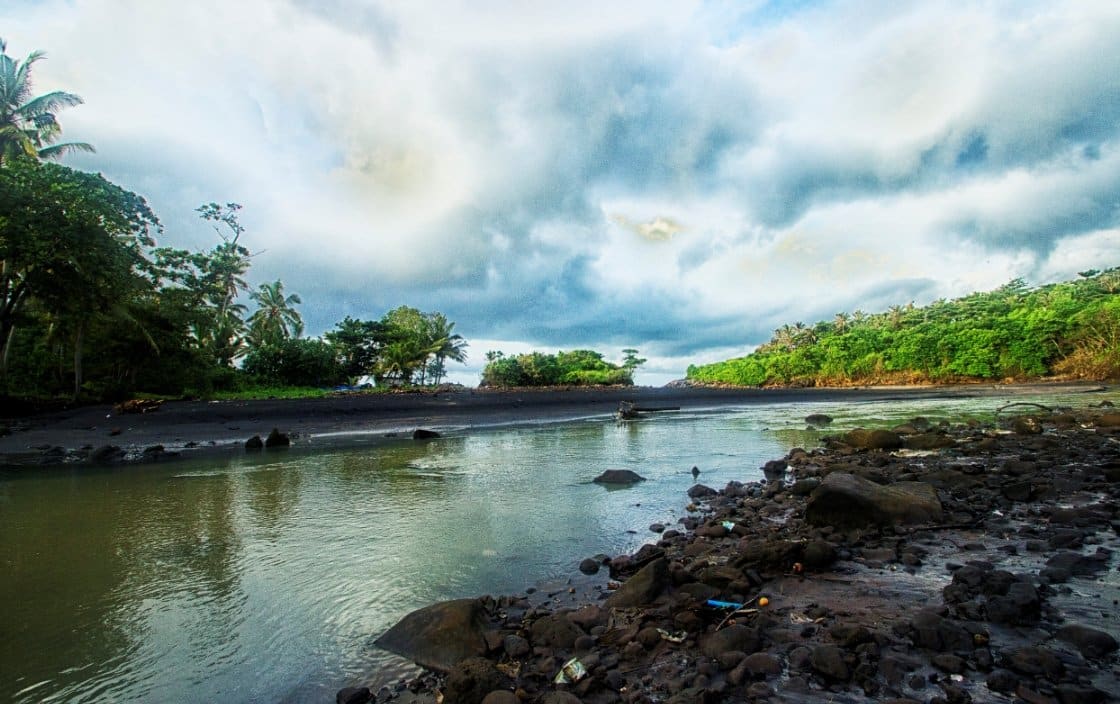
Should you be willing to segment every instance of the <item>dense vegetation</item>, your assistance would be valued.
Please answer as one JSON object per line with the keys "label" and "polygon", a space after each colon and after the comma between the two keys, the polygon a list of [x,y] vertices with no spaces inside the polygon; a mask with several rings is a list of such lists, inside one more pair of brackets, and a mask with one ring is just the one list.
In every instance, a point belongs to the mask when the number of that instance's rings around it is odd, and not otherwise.
{"label": "dense vegetation", "polygon": [[535,352],[509,357],[500,352],[491,351],[486,354],[488,362],[482,373],[482,385],[494,387],[574,385],[581,386],[610,385],[632,385],[634,370],[647,360],[637,357],[637,349],[624,349],[625,358],[621,364],[608,363],[599,352],[588,350],[561,351],[554,355]]}
{"label": "dense vegetation", "polygon": [[440,383],[448,361],[465,361],[466,343],[445,316],[401,305],[377,320],[344,319],[321,339],[302,339],[303,321],[295,307],[303,302],[277,279],[251,290],[246,278],[252,263],[236,203],[205,203],[197,212],[215,231],[218,243],[207,252],[158,247],[154,238],[163,232],[158,219],[143,198],[101,177],[43,161],[76,150],[93,151],[87,143],[56,143],[62,131],[54,113],[82,102],[78,96],[60,91],[32,98],[31,66],[43,56],[35,52],[21,63],[8,57],[0,39],[0,395],[24,397],[118,398],[139,391],[169,395],[203,395],[248,388],[327,386],[357,382],[365,377],[393,385]]}
{"label": "dense vegetation", "polygon": [[707,365],[688,367],[688,379],[694,382],[748,386],[942,382],[988,379],[1031,379],[1056,375],[1075,378],[1104,379],[1120,376],[1120,269],[1082,271],[1079,279],[1030,289],[1018,279],[990,292],[975,293],[955,300],[939,300],[925,307],[897,306],[879,314],[838,313],[833,320],[809,326],[799,323],[777,329],[772,339],[747,356]]}

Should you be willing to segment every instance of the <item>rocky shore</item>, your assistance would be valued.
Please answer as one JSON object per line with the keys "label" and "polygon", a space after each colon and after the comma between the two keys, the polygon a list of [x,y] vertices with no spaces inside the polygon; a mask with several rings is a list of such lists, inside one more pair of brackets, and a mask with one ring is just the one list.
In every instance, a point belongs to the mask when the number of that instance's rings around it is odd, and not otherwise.
{"label": "rocky shore", "polygon": [[765,466],[766,482],[711,488],[697,482],[689,492],[689,513],[677,526],[651,526],[660,539],[631,555],[583,560],[583,571],[609,570],[609,585],[571,604],[522,596],[487,597],[440,603],[410,614],[377,640],[379,645],[428,667],[428,674],[374,690],[358,685],[338,691],[337,702],[429,701],[456,704],[667,702],[1012,702],[1083,704],[1120,700],[1118,532],[1120,525],[1120,416],[1107,403],[1070,410],[1020,404],[989,426],[974,422],[932,424],[920,417],[892,430],[858,430],[828,439],[822,449],[797,449]]}

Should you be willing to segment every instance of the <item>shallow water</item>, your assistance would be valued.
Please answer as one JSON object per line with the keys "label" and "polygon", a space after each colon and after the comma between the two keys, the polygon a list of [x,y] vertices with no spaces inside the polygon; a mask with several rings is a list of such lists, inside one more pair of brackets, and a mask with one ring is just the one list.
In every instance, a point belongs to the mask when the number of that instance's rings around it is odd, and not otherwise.
{"label": "shallow water", "polygon": [[[437,600],[487,593],[517,593],[540,580],[563,580],[585,556],[629,552],[653,536],[646,527],[655,522],[673,524],[683,513],[693,465],[699,465],[701,482],[716,486],[762,478],[759,466],[797,446],[814,446],[819,432],[806,429],[803,416],[820,411],[836,417],[830,433],[861,425],[890,425],[920,414],[933,419],[970,414],[991,419],[1000,399],[765,405],[660,416],[624,425],[602,420],[454,435],[427,442],[398,440],[352,448],[187,459],[169,464],[100,469],[74,467],[0,470],[0,648],[0,698],[16,701],[324,701],[343,685],[368,679],[387,662],[371,641],[408,611]],[[649,479],[629,489],[610,490],[589,481],[606,468],[631,468]],[[1081,406],[1115,395],[1081,394],[1065,401]]]}

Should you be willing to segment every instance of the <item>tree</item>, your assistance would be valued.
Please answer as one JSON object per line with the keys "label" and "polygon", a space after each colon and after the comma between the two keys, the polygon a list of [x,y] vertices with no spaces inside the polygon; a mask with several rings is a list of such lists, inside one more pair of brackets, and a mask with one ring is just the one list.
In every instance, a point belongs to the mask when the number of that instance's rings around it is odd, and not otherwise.
{"label": "tree", "polygon": [[250,293],[250,297],[259,307],[247,320],[249,327],[248,339],[252,347],[259,347],[269,344],[277,344],[284,340],[301,337],[303,327],[302,318],[293,306],[303,303],[296,293],[284,297],[282,281],[278,280],[272,283],[261,284],[257,291]]}
{"label": "tree", "polygon": [[0,359],[6,359],[12,335],[30,301],[35,301],[60,325],[73,329],[76,392],[81,385],[81,362],[85,324],[90,317],[128,300],[135,292],[154,287],[154,272],[145,252],[154,245],[150,230],[159,228],[158,221],[142,197],[120,188],[100,176],[55,165],[17,159],[0,168]]}
{"label": "tree", "polygon": [[426,315],[428,327],[429,347],[432,351],[432,361],[428,366],[428,375],[434,384],[438,385],[445,374],[445,359],[465,364],[467,343],[460,335],[453,333],[454,323],[447,320],[443,313],[432,313]]}
{"label": "tree", "polygon": [[6,41],[0,38],[0,165],[20,156],[42,159],[54,159],[73,151],[94,152],[93,146],[83,142],[55,143],[62,131],[55,114],[61,109],[78,105],[84,102],[78,95],[61,91],[55,91],[32,98],[31,68],[46,55],[40,51],[33,52],[21,63],[6,55]]}
{"label": "tree", "polygon": [[336,324],[336,329],[326,333],[324,338],[334,346],[342,369],[350,384],[354,383],[361,377],[375,374],[380,351],[387,342],[388,335],[385,326],[380,321],[363,321],[347,316],[344,320]]}

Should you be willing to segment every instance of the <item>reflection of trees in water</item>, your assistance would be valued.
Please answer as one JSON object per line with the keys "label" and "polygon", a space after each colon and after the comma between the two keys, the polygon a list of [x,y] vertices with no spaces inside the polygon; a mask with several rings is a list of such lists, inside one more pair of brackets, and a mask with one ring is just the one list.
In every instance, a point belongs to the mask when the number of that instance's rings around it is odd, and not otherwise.
{"label": "reflection of trees in water", "polygon": [[247,495],[247,503],[252,516],[259,527],[267,532],[267,537],[274,540],[280,536],[280,530],[291,516],[298,502],[302,486],[302,469],[293,463],[284,463],[279,466],[246,473],[243,480],[243,485]]}
{"label": "reflection of trees in water", "polygon": [[448,481],[459,475],[466,459],[464,455],[465,438],[447,437],[429,441],[404,440],[359,450],[349,450],[332,453],[320,459],[334,490],[342,493],[341,500],[350,500],[372,490],[379,494],[407,496],[421,493],[428,495],[449,492]]}

